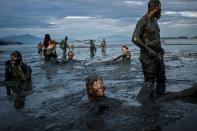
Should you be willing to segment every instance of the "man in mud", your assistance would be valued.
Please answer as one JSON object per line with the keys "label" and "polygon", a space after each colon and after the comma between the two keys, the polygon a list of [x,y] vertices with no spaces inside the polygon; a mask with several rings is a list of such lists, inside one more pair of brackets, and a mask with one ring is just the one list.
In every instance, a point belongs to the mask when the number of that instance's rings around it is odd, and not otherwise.
{"label": "man in mud", "polygon": [[[131,59],[131,53],[129,52],[129,50],[127,46],[122,46],[122,52],[123,54],[115,58],[115,59],[113,59],[113,61],[116,61],[118,60],[121,59],[122,61],[129,61]],[[122,59],[121,58],[122,58]]]}
{"label": "man in mud", "polygon": [[153,87],[155,80],[157,84],[156,89],[156,96],[158,97],[162,96],[165,92],[165,87],[166,89],[165,82],[166,79],[165,74],[165,68],[163,59],[164,51],[162,47],[161,48],[160,35],[160,31],[159,27],[157,23],[161,15],[161,4],[159,0],[150,0],[148,4],[148,10],[146,14],[139,20],[134,31],[132,39],[133,43],[137,45],[140,49],[140,60],[142,65],[145,82],[144,81],[144,86],[152,84]]}
{"label": "man in mud", "polygon": [[6,90],[8,98],[8,99],[12,99],[13,96],[14,98],[15,109],[16,108],[21,108],[24,106],[24,102],[25,92],[26,91],[31,88],[30,83],[31,85],[31,73],[32,71],[30,67],[22,62],[22,56],[20,52],[18,51],[13,51],[11,54],[11,59],[6,62],[5,65],[5,76]]}
{"label": "man in mud", "polygon": [[63,57],[66,58],[67,49],[69,48],[70,49],[69,45],[68,44],[68,37],[66,35],[65,38],[61,41],[60,46],[60,47],[63,51]]}
{"label": "man in mud", "polygon": [[90,54],[91,58],[95,56],[96,51],[96,47],[93,41],[94,40],[90,40],[89,45],[90,43]]}
{"label": "man in mud", "polygon": [[87,78],[86,79],[86,92],[88,96],[88,99],[91,101],[95,102],[101,100],[104,96],[104,90],[105,90],[102,78],[98,77],[100,76],[95,75],[94,76],[90,76]]}

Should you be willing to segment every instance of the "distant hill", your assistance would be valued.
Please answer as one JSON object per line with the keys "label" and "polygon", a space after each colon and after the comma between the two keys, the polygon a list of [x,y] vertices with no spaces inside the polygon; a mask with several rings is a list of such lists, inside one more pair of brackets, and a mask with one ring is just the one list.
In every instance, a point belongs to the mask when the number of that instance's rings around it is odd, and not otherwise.
{"label": "distant hill", "polygon": [[9,41],[0,40],[0,45],[20,45],[24,43],[19,42]]}
{"label": "distant hill", "polygon": [[192,39],[197,39],[197,36],[193,36],[193,37],[190,38]]}
{"label": "distant hill", "polygon": [[112,36],[107,36],[99,37],[96,39],[102,41],[102,39],[105,39],[106,41],[110,41],[114,42],[112,41],[121,42],[127,42],[131,41],[131,37],[126,36],[122,35],[110,35]]}
{"label": "distant hill", "polygon": [[6,41],[10,41],[17,42],[15,41],[20,42],[21,42],[25,44],[36,44],[40,42],[41,40],[42,42],[42,38],[39,38],[35,36],[29,34],[25,34],[23,35],[13,36],[9,36],[1,38],[0,39],[1,40]]}
{"label": "distant hill", "polygon": [[176,37],[161,37],[161,39],[189,39],[189,37],[185,36],[180,36]]}

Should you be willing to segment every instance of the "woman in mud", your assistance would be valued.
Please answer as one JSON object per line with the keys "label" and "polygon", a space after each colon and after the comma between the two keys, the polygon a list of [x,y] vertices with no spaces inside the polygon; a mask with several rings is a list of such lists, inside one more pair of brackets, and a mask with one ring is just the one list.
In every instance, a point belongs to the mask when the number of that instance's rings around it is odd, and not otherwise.
{"label": "woman in mud", "polygon": [[[121,59],[122,61],[127,61],[131,59],[131,54],[127,46],[122,46],[122,52],[123,54],[117,57],[115,59],[113,59],[113,61],[117,61],[118,60]],[[122,59],[121,58],[122,58]]]}
{"label": "woman in mud", "polygon": [[51,62],[56,64],[57,60],[56,62],[56,57],[57,57],[55,49],[56,49],[56,42],[53,40],[51,38],[49,34],[45,34],[45,36],[43,44],[44,48],[44,52],[43,53],[45,57],[45,61],[51,61]]}

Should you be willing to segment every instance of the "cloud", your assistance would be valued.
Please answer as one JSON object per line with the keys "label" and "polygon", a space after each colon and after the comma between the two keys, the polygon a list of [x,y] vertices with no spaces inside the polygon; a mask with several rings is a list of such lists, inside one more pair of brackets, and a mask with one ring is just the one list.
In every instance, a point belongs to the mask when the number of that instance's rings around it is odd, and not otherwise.
{"label": "cloud", "polygon": [[196,18],[197,16],[197,12],[185,11],[181,12],[171,11],[166,11],[162,14],[164,15],[173,16],[179,16],[188,17],[192,17]]}
{"label": "cloud", "polygon": [[67,19],[90,19],[95,17],[85,16],[68,16],[64,18]]}
{"label": "cloud", "polygon": [[136,5],[144,5],[144,2],[140,1],[125,1],[123,2],[129,5],[135,6]]}
{"label": "cloud", "polygon": [[131,23],[120,19],[108,18],[97,17],[83,16],[68,16],[58,19],[51,19],[47,22],[49,23],[53,23],[53,28],[58,28],[59,32],[61,32],[76,34],[83,34],[83,36],[88,35],[91,37],[96,37],[100,35],[100,36],[106,34],[116,34],[120,33],[129,34],[130,32],[131,27]]}
{"label": "cloud", "polygon": [[[0,35],[3,36],[11,34],[28,33],[36,34],[40,36],[47,32],[53,34],[58,37],[62,37],[66,34],[76,37],[91,37],[99,35],[117,34],[119,33],[127,35],[131,34],[137,22],[147,11],[147,4],[148,0],[33,0],[26,0],[22,2],[19,0],[0,0]],[[167,35],[167,29],[171,29],[172,32],[178,32],[175,30],[186,30],[186,28],[190,29],[197,21],[196,19],[197,15],[197,0],[171,0],[169,1],[165,0],[161,1],[162,5],[162,10],[163,14],[159,22],[161,26],[161,30],[166,30],[165,32]],[[197,34],[197,30],[190,31],[188,30],[190,33]],[[186,20],[184,24],[182,20]],[[179,24],[175,22],[178,20]]]}

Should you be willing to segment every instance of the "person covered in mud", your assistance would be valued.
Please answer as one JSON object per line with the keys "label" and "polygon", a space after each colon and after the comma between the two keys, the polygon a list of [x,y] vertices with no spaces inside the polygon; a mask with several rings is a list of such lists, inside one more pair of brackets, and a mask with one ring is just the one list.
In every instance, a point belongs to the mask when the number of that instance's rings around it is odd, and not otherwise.
{"label": "person covered in mud", "polygon": [[57,58],[56,51],[56,42],[53,40],[51,38],[49,34],[45,34],[44,42],[43,43],[44,49],[43,53],[45,57],[45,61],[50,61],[55,64],[58,63],[56,59]]}
{"label": "person covered in mud", "polygon": [[73,60],[74,54],[74,52],[73,51],[69,51],[67,55],[68,55],[68,60]]}
{"label": "person covered in mud", "polygon": [[68,37],[66,35],[65,38],[61,41],[60,46],[60,47],[63,51],[63,57],[66,58],[67,49],[71,50],[70,49],[70,48],[68,44]]}
{"label": "person covered in mud", "polygon": [[101,53],[105,56],[106,51],[106,47],[107,47],[105,39],[103,39],[103,41],[101,43]]}
{"label": "person covered in mud", "polygon": [[159,0],[150,0],[148,3],[148,10],[146,14],[139,20],[134,31],[132,38],[133,43],[137,45],[140,49],[140,61],[142,65],[144,77],[145,81],[143,86],[149,85],[152,84],[151,86],[153,86],[156,80],[157,85],[156,88],[156,95],[157,97],[161,97],[165,92],[166,87],[165,82],[166,81],[165,70],[164,59],[163,61],[164,50],[161,46],[160,37],[160,30],[159,26],[157,22],[160,18],[161,14],[161,4]]}
{"label": "person covered in mud", "polygon": [[41,56],[42,52],[43,45],[40,41],[37,46],[38,51],[38,55],[39,53]]}
{"label": "person covered in mud", "polygon": [[90,76],[87,78],[86,79],[86,92],[89,100],[95,102],[101,100],[104,96],[104,91],[105,89],[102,78],[96,75],[94,76]]}
{"label": "person covered in mud", "polygon": [[74,59],[75,54],[74,53],[73,51],[70,51],[67,53],[68,59],[63,59],[61,63],[62,64],[67,64],[73,66],[75,64],[82,64],[83,60],[78,60]]}
{"label": "person covered in mud", "polygon": [[127,46],[122,46],[122,52],[123,54],[119,56],[112,60],[115,61],[116,61],[120,59],[123,61],[127,61],[131,60],[131,54]]}
{"label": "person covered in mud", "polygon": [[31,74],[32,72],[31,67],[22,62],[22,56],[20,52],[18,51],[13,51],[11,54],[11,59],[6,62],[5,65],[5,76],[6,90],[8,98],[8,99],[12,100],[10,99],[14,98],[14,102],[15,108],[20,109],[18,108],[23,108],[24,104],[25,95],[25,91],[31,89]]}
{"label": "person covered in mud", "polygon": [[[91,75],[86,78],[86,93],[89,101],[86,103],[82,104],[82,107],[86,107],[85,110],[88,111],[88,117],[91,121],[91,116],[90,118],[91,114],[94,119],[95,114],[98,117],[106,112],[114,110],[117,110],[117,108],[120,108],[122,104],[122,101],[119,100],[114,98],[107,97],[105,94],[105,89],[103,80],[100,76],[96,75]],[[88,121],[89,125],[91,122],[89,123]],[[82,110],[84,110],[83,108]]]}
{"label": "person covered in mud", "polygon": [[90,54],[91,58],[95,56],[96,52],[96,50],[97,50],[95,45],[93,41],[94,40],[90,40],[89,45],[90,43]]}
{"label": "person covered in mud", "polygon": [[62,63],[67,63],[71,61],[74,61],[73,57],[74,59],[74,52],[72,51],[70,51],[67,53],[68,59],[64,60],[62,60]]}
{"label": "person covered in mud", "polygon": [[111,106],[122,103],[118,100],[105,96],[105,89],[103,80],[100,76],[96,75],[91,75],[86,78],[86,93],[90,102],[95,103],[101,103],[99,104],[107,106]]}
{"label": "person covered in mud", "polygon": [[101,43],[101,48],[106,48],[107,47],[105,39],[103,39]]}

